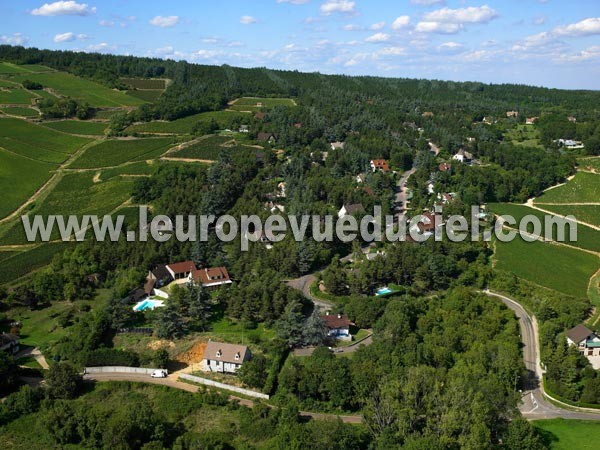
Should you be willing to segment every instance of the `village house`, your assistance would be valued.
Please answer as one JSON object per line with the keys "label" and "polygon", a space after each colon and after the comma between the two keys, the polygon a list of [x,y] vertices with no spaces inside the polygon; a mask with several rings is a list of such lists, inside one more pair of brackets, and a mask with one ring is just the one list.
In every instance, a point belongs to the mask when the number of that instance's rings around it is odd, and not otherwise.
{"label": "village house", "polygon": [[569,116],[568,119],[569,121],[574,123],[577,122],[577,121],[576,117],[572,116]]}
{"label": "village house", "polygon": [[519,112],[517,111],[507,111],[506,114],[507,118],[517,118],[519,116]]}
{"label": "village house", "polygon": [[379,170],[385,173],[389,172],[389,166],[387,160],[383,159],[376,159],[370,161],[370,166],[373,172]]}
{"label": "village house", "polygon": [[239,133],[247,133],[249,132],[249,128],[248,125],[240,125],[239,129]]}
{"label": "village house", "polygon": [[600,356],[600,337],[583,325],[581,324],[567,331],[566,334],[567,343],[571,346],[575,346],[587,357]]}
{"label": "village house", "polygon": [[528,125],[532,125],[536,123],[538,119],[538,117],[531,117],[526,119],[526,124]]}
{"label": "village house", "polygon": [[422,113],[422,117],[427,118],[429,118],[434,117],[434,113],[429,111],[426,111]]}
{"label": "village house", "polygon": [[3,351],[9,354],[13,355],[19,352],[20,348],[20,340],[19,336],[12,334],[3,332],[0,336],[0,351]]}
{"label": "village house", "polygon": [[174,281],[182,280],[187,280],[192,272],[196,269],[196,264],[192,261],[178,262],[180,263],[169,264],[165,266],[170,275]]}
{"label": "village house", "polygon": [[346,143],[337,141],[336,142],[332,142],[330,145],[331,150],[339,150],[337,149],[343,150]]}
{"label": "village house", "polygon": [[362,173],[359,173],[355,178],[356,183],[364,183],[366,180],[366,175]]}
{"label": "village house", "polygon": [[350,205],[343,205],[341,209],[338,212],[338,219],[340,219],[348,215],[353,216],[356,214],[364,213],[366,211],[365,210],[362,204],[352,204]]}
{"label": "village house", "polygon": [[212,341],[209,341],[206,346],[203,357],[202,370],[209,372],[234,373],[242,366],[244,362],[250,359],[251,355],[249,349],[243,345],[237,345]]}
{"label": "village house", "polygon": [[194,269],[188,277],[188,282],[189,282],[195,285],[200,285],[204,288],[215,288],[226,285],[232,284],[227,269],[224,267],[216,267],[212,268]]}
{"label": "village house", "polygon": [[276,143],[278,139],[278,135],[274,133],[263,132],[259,132],[257,136],[257,140],[261,142]]}
{"label": "village house", "polygon": [[322,316],[328,330],[328,337],[333,338],[338,340],[342,340],[347,341],[352,339],[350,332],[350,326],[354,325],[348,318],[345,314],[330,314],[329,312]]}
{"label": "village house", "polygon": [[439,163],[438,170],[441,172],[447,172],[451,173],[452,169],[452,165],[445,162],[444,162],[440,164]]}
{"label": "village house", "polygon": [[483,118],[482,121],[483,124],[491,125],[496,122],[495,121],[492,117],[490,117],[487,116]]}
{"label": "village house", "polygon": [[455,160],[465,164],[471,164],[473,160],[473,156],[470,152],[463,150],[465,149],[461,149],[453,156],[453,160]]}

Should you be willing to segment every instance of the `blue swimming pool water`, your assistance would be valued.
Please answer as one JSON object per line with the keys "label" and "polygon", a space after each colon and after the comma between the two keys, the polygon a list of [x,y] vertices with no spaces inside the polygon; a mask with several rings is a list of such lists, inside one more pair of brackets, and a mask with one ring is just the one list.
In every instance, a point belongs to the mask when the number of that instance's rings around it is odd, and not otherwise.
{"label": "blue swimming pool water", "polygon": [[390,288],[386,287],[382,288],[381,288],[376,291],[376,296],[379,296],[388,294],[393,292]]}
{"label": "blue swimming pool water", "polygon": [[151,300],[145,300],[133,306],[134,311],[144,311],[149,309],[152,310],[156,308],[157,307],[163,306],[162,302],[159,302]]}

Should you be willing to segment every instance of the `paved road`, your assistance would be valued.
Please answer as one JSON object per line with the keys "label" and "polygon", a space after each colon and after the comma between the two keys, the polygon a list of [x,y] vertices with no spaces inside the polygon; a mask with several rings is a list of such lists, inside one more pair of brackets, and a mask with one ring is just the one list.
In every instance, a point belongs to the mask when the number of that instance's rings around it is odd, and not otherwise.
{"label": "paved road", "polygon": [[483,291],[486,295],[500,299],[506,306],[513,310],[519,321],[523,346],[523,357],[528,374],[524,384],[525,389],[523,397],[523,404],[520,408],[522,415],[529,420],[557,418],[587,420],[600,420],[600,412],[585,412],[559,408],[548,401],[544,395],[544,387],[541,381],[543,373],[540,362],[539,341],[539,333],[536,319],[531,317],[519,303],[509,297],[489,291]]}
{"label": "paved road", "polygon": [[[132,382],[138,382],[165,386],[193,393],[199,392],[198,386],[178,381],[175,377],[171,376],[164,378],[153,378],[148,375],[142,374],[108,373],[103,373],[99,374],[84,374],[84,380],[99,382],[117,381]],[[354,415],[341,415],[329,414],[301,411],[300,416],[316,420],[335,421],[339,419],[346,423],[362,423],[362,416]],[[254,401],[230,395],[228,400],[238,402],[242,405],[252,408],[255,403]],[[274,407],[272,405],[267,406]]]}
{"label": "paved road", "polygon": [[28,357],[28,356],[33,357],[40,366],[44,369],[49,369],[49,366],[43,355],[39,349],[39,348],[28,347],[23,350],[19,352],[15,355],[15,358]]}

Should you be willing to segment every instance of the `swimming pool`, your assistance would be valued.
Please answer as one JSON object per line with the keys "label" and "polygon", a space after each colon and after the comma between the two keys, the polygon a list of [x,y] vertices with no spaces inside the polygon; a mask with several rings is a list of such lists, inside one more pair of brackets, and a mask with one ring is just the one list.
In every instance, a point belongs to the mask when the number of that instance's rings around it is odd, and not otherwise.
{"label": "swimming pool", "polygon": [[158,307],[164,307],[164,303],[163,301],[146,299],[137,303],[133,308],[134,311],[138,312],[148,310],[152,310]]}
{"label": "swimming pool", "polygon": [[379,288],[376,292],[375,296],[380,296],[389,294],[393,292],[392,289],[391,289],[387,287],[382,287],[384,288]]}

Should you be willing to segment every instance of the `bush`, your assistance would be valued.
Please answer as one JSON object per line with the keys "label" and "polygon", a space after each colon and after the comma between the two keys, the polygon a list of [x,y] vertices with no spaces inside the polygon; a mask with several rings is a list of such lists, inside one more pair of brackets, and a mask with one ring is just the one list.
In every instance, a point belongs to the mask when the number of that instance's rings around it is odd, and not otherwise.
{"label": "bush", "polygon": [[43,89],[43,85],[41,83],[30,80],[25,80],[21,83],[25,89],[32,90],[41,90]]}
{"label": "bush", "polygon": [[93,350],[87,353],[84,359],[84,365],[88,367],[107,366],[116,366],[139,367],[140,363],[139,357],[137,353],[109,348],[98,348],[100,349]]}

